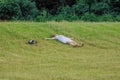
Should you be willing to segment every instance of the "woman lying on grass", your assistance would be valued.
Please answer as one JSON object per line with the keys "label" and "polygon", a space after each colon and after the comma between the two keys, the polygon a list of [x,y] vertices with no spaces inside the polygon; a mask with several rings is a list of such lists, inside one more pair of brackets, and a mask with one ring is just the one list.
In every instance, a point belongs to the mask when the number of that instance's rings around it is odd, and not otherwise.
{"label": "woman lying on grass", "polygon": [[79,44],[76,42],[72,40],[72,39],[62,35],[54,34],[56,35],[54,35],[50,38],[45,38],[46,40],[51,39],[55,39],[63,43],[68,44],[74,47],[82,47],[84,44],[83,43]]}

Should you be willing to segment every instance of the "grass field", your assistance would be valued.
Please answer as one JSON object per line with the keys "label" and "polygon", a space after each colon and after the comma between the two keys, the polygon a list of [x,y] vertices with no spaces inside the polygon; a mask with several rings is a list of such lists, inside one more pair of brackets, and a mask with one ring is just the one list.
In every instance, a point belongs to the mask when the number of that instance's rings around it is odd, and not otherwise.
{"label": "grass field", "polygon": [[[0,80],[120,80],[120,22],[47,22],[43,23],[31,22],[0,22]],[[56,34],[54,33],[61,34],[66,35],[66,36],[74,38],[75,41],[79,43],[83,42],[85,44],[84,47],[75,48],[71,46],[63,44],[55,40],[44,40],[45,37],[49,37],[53,34]],[[30,39],[34,39],[39,41],[37,45],[30,45],[25,43]]]}

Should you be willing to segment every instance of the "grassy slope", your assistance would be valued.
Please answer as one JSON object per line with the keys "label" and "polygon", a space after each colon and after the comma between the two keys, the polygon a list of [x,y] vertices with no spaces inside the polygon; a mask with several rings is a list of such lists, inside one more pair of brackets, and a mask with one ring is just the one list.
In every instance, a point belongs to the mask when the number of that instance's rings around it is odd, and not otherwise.
{"label": "grassy slope", "polygon": [[[82,22],[58,22],[60,23],[54,22],[39,23],[31,22],[0,22],[0,80],[119,80],[120,78],[120,23],[118,22],[111,23],[109,22],[96,23]],[[68,45],[65,45],[57,41],[53,40],[44,40],[43,38],[51,36],[53,33],[62,34],[71,37],[73,37],[78,43],[83,42],[84,42],[85,46],[81,48],[74,48]],[[33,45],[34,46],[26,44],[26,42],[30,39],[35,39],[39,41],[37,46]]]}

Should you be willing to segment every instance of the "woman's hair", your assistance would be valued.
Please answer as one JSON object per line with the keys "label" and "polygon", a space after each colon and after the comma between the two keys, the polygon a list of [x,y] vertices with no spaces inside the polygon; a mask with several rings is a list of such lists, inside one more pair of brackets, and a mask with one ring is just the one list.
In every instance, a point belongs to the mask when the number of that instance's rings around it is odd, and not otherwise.
{"label": "woman's hair", "polygon": [[50,37],[54,37],[58,34],[55,34]]}

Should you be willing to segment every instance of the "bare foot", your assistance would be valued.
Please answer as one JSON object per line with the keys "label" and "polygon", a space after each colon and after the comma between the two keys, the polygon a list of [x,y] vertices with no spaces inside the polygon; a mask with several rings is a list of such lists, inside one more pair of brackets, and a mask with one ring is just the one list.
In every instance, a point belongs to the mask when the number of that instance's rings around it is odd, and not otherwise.
{"label": "bare foot", "polygon": [[74,45],[74,47],[81,47],[85,45],[82,43],[80,44]]}
{"label": "bare foot", "polygon": [[79,46],[81,47],[85,45],[83,44],[82,42]]}

